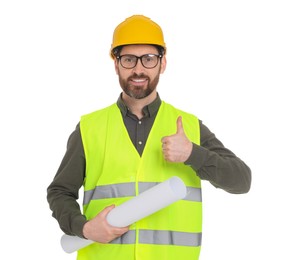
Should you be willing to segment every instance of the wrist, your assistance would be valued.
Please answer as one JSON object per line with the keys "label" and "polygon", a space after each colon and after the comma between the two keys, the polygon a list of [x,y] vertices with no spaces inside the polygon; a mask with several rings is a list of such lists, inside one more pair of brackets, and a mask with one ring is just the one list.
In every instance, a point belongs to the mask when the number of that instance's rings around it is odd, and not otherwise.
{"label": "wrist", "polygon": [[82,230],[82,234],[83,238],[88,239],[89,239],[90,235],[89,236],[90,232],[89,221],[87,221],[83,226]]}

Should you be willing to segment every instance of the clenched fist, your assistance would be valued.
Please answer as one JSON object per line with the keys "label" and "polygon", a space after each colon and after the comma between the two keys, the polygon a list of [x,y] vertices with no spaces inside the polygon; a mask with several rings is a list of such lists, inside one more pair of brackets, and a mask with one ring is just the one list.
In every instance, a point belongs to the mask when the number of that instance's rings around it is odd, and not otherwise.
{"label": "clenched fist", "polygon": [[182,122],[182,118],[180,115],[177,120],[177,130],[175,134],[168,136],[163,137],[161,141],[162,143],[162,149],[164,156],[165,160],[169,161],[170,162],[184,162],[188,159],[191,154],[193,145],[192,143],[187,137],[184,131]]}

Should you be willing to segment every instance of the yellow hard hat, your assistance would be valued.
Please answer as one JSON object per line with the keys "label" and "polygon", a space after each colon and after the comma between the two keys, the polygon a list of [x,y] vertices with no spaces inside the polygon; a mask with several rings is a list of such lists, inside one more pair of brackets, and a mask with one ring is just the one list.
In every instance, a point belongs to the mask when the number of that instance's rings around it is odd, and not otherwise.
{"label": "yellow hard hat", "polygon": [[149,18],[142,15],[134,15],[127,18],[115,28],[113,35],[113,39],[111,47],[111,55],[114,59],[113,49],[119,46],[133,44],[148,44],[157,45],[163,47],[166,51],[166,44],[165,44],[162,30],[160,26]]}

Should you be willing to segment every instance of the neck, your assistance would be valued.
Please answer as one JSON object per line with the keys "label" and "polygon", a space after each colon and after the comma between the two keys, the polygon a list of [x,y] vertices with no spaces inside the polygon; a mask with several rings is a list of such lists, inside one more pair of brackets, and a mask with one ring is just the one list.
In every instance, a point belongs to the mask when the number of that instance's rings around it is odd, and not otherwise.
{"label": "neck", "polygon": [[142,99],[136,99],[131,97],[127,95],[123,92],[122,94],[122,98],[126,105],[134,115],[136,115],[140,120],[143,116],[143,108],[151,103],[156,99],[157,95],[157,94],[154,90],[150,95]]}

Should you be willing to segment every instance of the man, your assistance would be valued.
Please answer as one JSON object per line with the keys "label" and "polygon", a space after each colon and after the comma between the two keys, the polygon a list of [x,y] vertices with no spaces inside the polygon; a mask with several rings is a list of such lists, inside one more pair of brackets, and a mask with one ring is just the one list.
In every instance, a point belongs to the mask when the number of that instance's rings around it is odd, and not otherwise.
{"label": "man", "polygon": [[[54,217],[58,220],[61,228],[65,233],[96,241],[96,242],[78,251],[78,259],[154,260],[159,259],[186,259],[195,260],[199,258],[202,230],[202,213],[201,180],[208,180],[216,187],[231,193],[245,193],[249,191],[251,182],[251,173],[248,166],[221,143],[209,129],[195,116],[180,110],[161,100],[157,92],[159,77],[166,69],[166,48],[161,27],[147,17],[140,15],[134,15],[118,25],[114,32],[111,54],[122,91],[116,103],[82,117],[74,132],[70,136],[66,153],[54,179],[48,188],[48,201]],[[108,225],[105,217],[113,208],[148,188],[175,175],[180,177],[186,185],[189,192],[186,198],[171,205],[157,213],[143,219],[128,227],[119,228]],[[77,202],[78,192],[83,184],[84,187],[83,215]]]}

